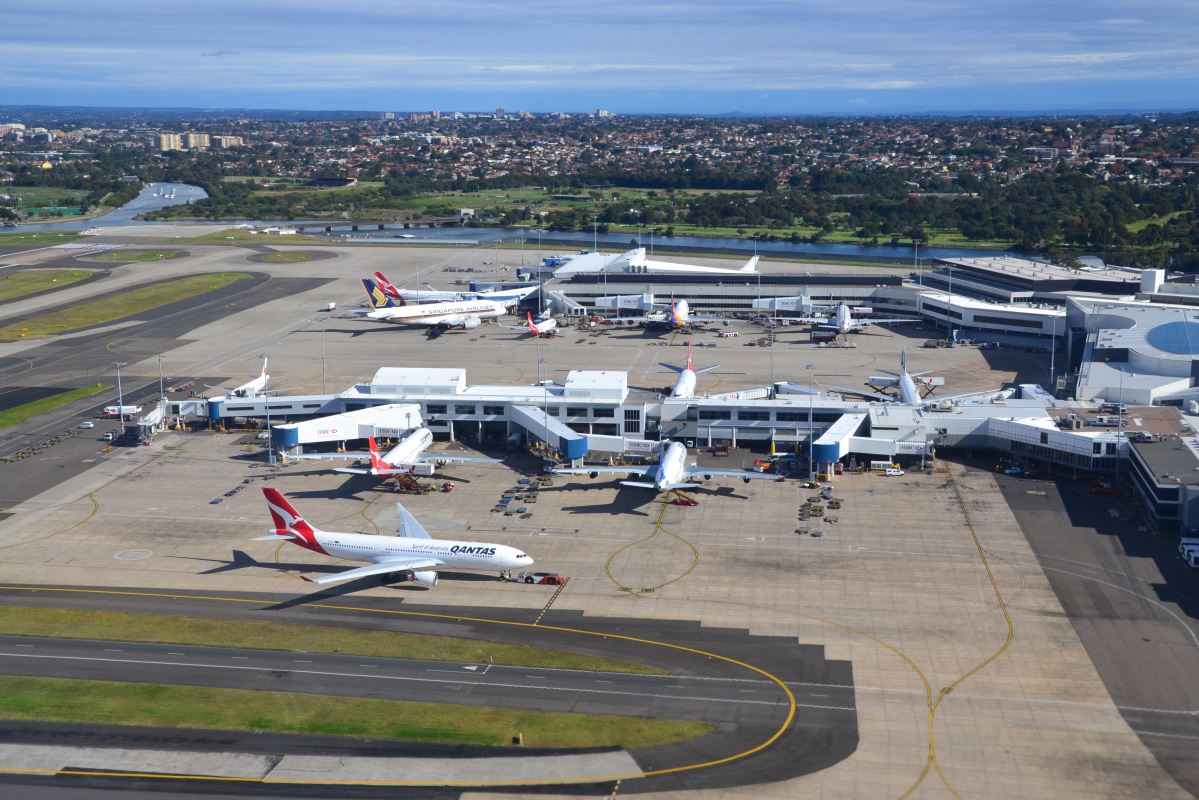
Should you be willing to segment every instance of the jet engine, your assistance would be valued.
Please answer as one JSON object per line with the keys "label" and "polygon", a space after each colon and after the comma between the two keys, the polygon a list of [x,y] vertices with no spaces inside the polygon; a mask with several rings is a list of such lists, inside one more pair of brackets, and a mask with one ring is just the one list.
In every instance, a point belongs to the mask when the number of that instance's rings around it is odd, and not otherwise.
{"label": "jet engine", "polygon": [[465,331],[479,327],[482,323],[481,319],[477,317],[469,317],[462,321],[461,326]]}
{"label": "jet engine", "polygon": [[743,477],[742,479],[745,484],[749,484],[751,479],[748,477]]}
{"label": "jet engine", "polygon": [[436,571],[428,570],[420,570],[411,572],[412,581],[419,585],[423,586],[430,589],[435,587],[438,582],[438,575]]}
{"label": "jet engine", "polygon": [[594,471],[588,473],[590,478],[594,479],[598,477],[599,473],[600,472]]}

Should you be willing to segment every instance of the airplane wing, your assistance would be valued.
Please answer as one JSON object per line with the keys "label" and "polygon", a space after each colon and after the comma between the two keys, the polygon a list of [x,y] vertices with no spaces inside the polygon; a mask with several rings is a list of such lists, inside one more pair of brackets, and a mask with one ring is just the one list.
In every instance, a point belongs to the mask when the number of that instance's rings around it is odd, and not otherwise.
{"label": "airplane wing", "polygon": [[359,459],[370,460],[370,452],[343,452],[341,453],[319,453],[309,454],[289,455],[289,458],[297,459],[316,460],[334,459],[351,460]]}
{"label": "airplane wing", "polygon": [[[420,458],[420,463],[432,463],[436,464],[459,463],[501,463],[500,459],[481,457],[460,456],[451,454],[441,453],[425,453]],[[399,464],[395,464],[396,467],[405,467],[410,465]]]}
{"label": "airplane wing", "polygon": [[776,473],[765,473],[743,470],[719,469],[711,469],[695,466],[687,466],[684,475],[689,478],[694,477],[711,477],[715,476],[736,477],[744,480],[759,479],[767,479],[777,481],[780,476]]}
{"label": "airplane wing", "polygon": [[565,467],[551,467],[550,471],[554,474],[577,474],[581,475],[604,474],[612,474],[647,477],[656,465],[646,467],[611,467],[601,466],[577,468]]}
{"label": "airplane wing", "polygon": [[313,579],[305,576],[301,576],[304,580],[318,584],[324,584],[343,581],[396,572],[424,569],[439,566],[444,562],[430,558],[408,558],[387,560],[364,567],[348,570]]}
{"label": "airplane wing", "polygon": [[454,327],[463,324],[469,320],[474,319],[478,319],[475,315],[469,314],[454,314],[425,319],[418,321],[424,324],[434,326],[443,326]]}

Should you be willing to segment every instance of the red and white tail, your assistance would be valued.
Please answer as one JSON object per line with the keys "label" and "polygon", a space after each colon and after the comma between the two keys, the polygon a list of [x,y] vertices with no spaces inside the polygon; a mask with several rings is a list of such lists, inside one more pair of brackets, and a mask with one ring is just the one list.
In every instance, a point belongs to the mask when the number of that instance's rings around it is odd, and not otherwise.
{"label": "red and white tail", "polygon": [[298,533],[307,541],[316,531],[304,520],[300,514],[283,496],[278,490],[264,486],[263,491],[277,533]]}
{"label": "red and white tail", "polygon": [[535,335],[539,335],[539,330],[535,324],[531,315],[531,312],[527,312],[527,325],[529,332]]}
{"label": "red and white tail", "polygon": [[386,295],[395,299],[401,300],[403,299],[398,289],[380,272],[375,272],[374,276],[379,286]]}
{"label": "red and white tail", "polygon": [[390,465],[385,462],[380,455],[375,437],[371,435],[368,440],[371,462],[371,467],[373,472],[391,471]]}
{"label": "red and white tail", "polygon": [[688,348],[687,369],[691,371],[695,371],[694,370],[692,359],[692,337],[689,336],[688,343]]}

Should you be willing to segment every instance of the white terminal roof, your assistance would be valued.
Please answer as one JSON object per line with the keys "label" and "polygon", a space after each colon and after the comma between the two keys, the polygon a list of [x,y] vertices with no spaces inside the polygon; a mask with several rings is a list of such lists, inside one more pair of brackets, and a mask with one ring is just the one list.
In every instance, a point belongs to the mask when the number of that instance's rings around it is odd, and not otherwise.
{"label": "white terminal roof", "polygon": [[947,292],[930,289],[922,289],[920,293],[922,299],[948,304],[955,308],[985,311],[997,311],[1028,314],[1044,317],[1063,317],[1067,314],[1065,310],[1057,307],[1040,307],[1027,303],[1012,303],[990,302],[978,299],[956,292],[951,295]]}
{"label": "white terminal roof", "polygon": [[956,266],[991,272],[1001,275],[1005,274],[1033,280],[1098,279],[1125,281],[1140,278],[1140,271],[1103,266],[1085,266],[1077,268],[1028,259],[1006,256],[988,257],[944,258],[937,261]]}
{"label": "white terminal roof", "polygon": [[[1134,300],[1116,301],[1072,297],[1069,303],[1085,312],[1085,327],[1094,344],[1089,361],[1081,366],[1078,393],[1079,398],[1103,397],[1114,400],[1119,396],[1125,401],[1146,402],[1186,392],[1191,388],[1192,363],[1199,357],[1199,310],[1189,306],[1160,304]],[[1119,353],[1115,358],[1105,355],[1105,351]]]}

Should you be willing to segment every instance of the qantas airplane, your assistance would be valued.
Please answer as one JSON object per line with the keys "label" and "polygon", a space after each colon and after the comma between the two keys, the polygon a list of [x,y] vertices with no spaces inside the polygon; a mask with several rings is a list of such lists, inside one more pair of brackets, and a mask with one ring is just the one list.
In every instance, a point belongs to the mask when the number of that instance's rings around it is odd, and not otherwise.
{"label": "qantas airplane", "polygon": [[393,306],[390,300],[371,279],[362,279],[372,310],[358,313],[361,318],[399,324],[421,325],[433,327],[471,329],[479,327],[484,319],[492,319],[500,317],[507,313],[507,306],[503,303],[491,300],[472,300],[439,302],[401,306]]}
{"label": "qantas airplane", "polygon": [[370,469],[347,467],[334,469],[340,473],[383,476],[404,474],[425,476],[434,474],[437,467],[450,463],[500,463],[498,459],[461,456],[450,454],[429,454],[425,452],[433,440],[433,435],[429,429],[421,427],[407,435],[398,445],[381,456],[374,436],[368,437],[369,453],[304,454],[298,457],[304,459],[352,459],[370,456]]}
{"label": "qantas airplane", "polygon": [[268,365],[267,367],[268,358],[264,355],[262,368],[259,376],[239,386],[233,388],[209,386],[205,388],[224,390],[226,398],[239,398],[256,397],[264,393],[269,382]]}
{"label": "qantas airplane", "polygon": [[410,580],[432,589],[438,582],[437,568],[502,571],[525,568],[535,563],[531,557],[513,547],[488,543],[433,539],[429,533],[400,503],[396,504],[398,518],[398,535],[394,537],[369,534],[322,531],[310,525],[278,490],[267,487],[263,490],[274,525],[273,531],[252,541],[289,541],[311,551],[339,559],[369,562],[369,566],[352,569],[313,579],[305,577],[310,582],[324,584],[380,575],[395,575],[400,580]]}
{"label": "qantas airplane", "polygon": [[687,449],[682,443],[666,440],[661,443],[659,462],[646,468],[626,467],[607,467],[599,466],[575,468],[563,467],[552,467],[550,471],[556,474],[584,474],[594,478],[601,474],[622,474],[630,478],[619,482],[625,486],[652,489],[658,492],[700,488],[700,484],[690,482],[690,478],[701,476],[706,480],[716,476],[726,476],[739,477],[746,483],[754,479],[780,480],[778,475],[741,470],[703,468],[686,464]]}
{"label": "qantas airplane", "polygon": [[519,302],[537,290],[538,286],[521,287],[516,289],[500,289],[484,291],[448,291],[436,290],[426,284],[427,290],[413,290],[400,288],[391,283],[382,272],[376,272],[373,279],[385,296],[398,305],[436,301],[490,300],[511,305]]}
{"label": "qantas airplane", "polygon": [[546,316],[536,321],[532,317],[531,312],[527,312],[527,329],[531,335],[535,337],[546,338],[553,337],[557,333],[558,323],[552,316]]}
{"label": "qantas airplane", "polygon": [[688,340],[688,356],[686,366],[680,367],[660,362],[660,365],[678,373],[678,378],[668,397],[678,399],[683,399],[693,397],[697,381],[697,375],[718,368],[720,364],[694,369],[692,361],[692,342]]}

